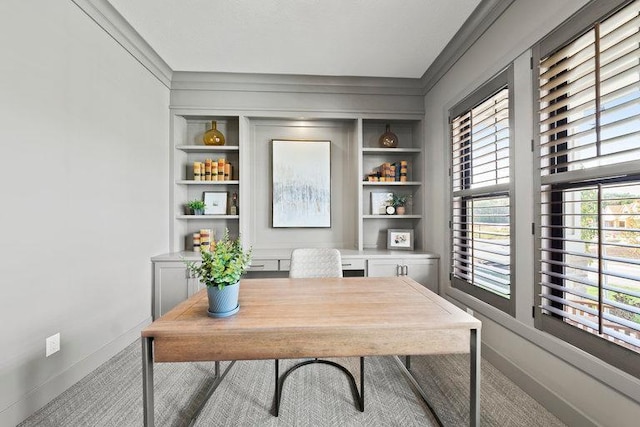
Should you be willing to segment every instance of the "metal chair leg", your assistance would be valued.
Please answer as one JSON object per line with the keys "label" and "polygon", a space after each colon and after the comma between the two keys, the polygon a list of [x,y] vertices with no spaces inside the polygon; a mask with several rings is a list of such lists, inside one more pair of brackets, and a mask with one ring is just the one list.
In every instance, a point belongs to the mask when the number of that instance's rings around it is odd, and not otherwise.
{"label": "metal chair leg", "polygon": [[312,364],[323,364],[335,367],[343,372],[348,377],[352,390],[357,409],[364,413],[364,357],[360,357],[360,390],[358,390],[354,377],[345,367],[337,363],[331,361],[319,359],[313,359],[298,363],[291,367],[280,377],[279,374],[279,360],[275,359],[275,405],[274,416],[278,417],[284,383],[287,377],[294,371],[299,368]]}

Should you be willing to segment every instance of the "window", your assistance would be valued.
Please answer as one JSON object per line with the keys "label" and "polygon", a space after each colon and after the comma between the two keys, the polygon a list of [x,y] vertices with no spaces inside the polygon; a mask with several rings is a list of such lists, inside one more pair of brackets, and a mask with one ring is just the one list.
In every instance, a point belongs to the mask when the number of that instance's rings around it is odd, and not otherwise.
{"label": "window", "polygon": [[636,376],[640,376],[640,294],[640,1],[635,1],[591,25],[568,43],[552,49],[541,44],[537,62],[539,97],[539,178],[540,182],[539,251],[537,262],[540,271],[539,290],[539,315],[536,319],[536,326],[569,342]]}
{"label": "window", "polygon": [[513,315],[514,299],[511,277],[511,204],[511,142],[510,123],[512,116],[510,89],[513,71],[511,66],[450,110],[452,161],[451,165],[452,201],[451,240],[451,279],[452,286]]}

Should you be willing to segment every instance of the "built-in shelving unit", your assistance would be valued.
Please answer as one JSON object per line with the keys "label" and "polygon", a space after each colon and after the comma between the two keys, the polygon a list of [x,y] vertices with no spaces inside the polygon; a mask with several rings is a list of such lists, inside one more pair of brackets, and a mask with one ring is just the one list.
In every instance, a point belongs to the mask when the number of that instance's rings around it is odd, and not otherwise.
{"label": "built-in shelving unit", "polygon": [[[211,229],[215,236],[221,236],[227,228],[231,234],[238,235],[240,227],[240,215],[230,215],[232,194],[241,192],[240,174],[241,164],[240,119],[236,116],[202,115],[183,115],[177,114],[172,117],[173,134],[172,139],[172,180],[174,184],[171,191],[172,219],[170,225],[172,250],[176,252],[192,250],[193,234],[201,229]],[[227,201],[227,214],[211,215],[188,215],[185,206],[189,201],[197,199],[203,200],[203,194],[208,191],[226,193]],[[217,160],[222,159],[231,164],[233,169],[231,179],[223,181],[214,181],[194,180],[193,162],[203,162],[207,159]],[[218,130],[222,132],[226,140],[225,145],[219,146],[205,145],[202,138],[205,132],[210,129],[212,121],[216,121]]]}
{"label": "built-in shelving unit", "polygon": [[[174,252],[192,251],[193,233],[205,228],[211,229],[218,238],[227,228],[232,235],[243,234],[243,240],[259,249],[269,248],[280,249],[304,245],[316,246],[329,245],[350,250],[387,250],[387,229],[410,229],[414,231],[415,251],[422,251],[424,189],[423,122],[421,117],[385,119],[349,118],[294,119],[282,117],[250,117],[237,115],[193,114],[188,111],[175,111],[172,117],[172,136],[171,247]],[[330,139],[332,143],[332,223],[331,229],[273,229],[270,223],[270,193],[271,189],[270,146],[272,138],[309,139]],[[231,215],[228,209],[225,215],[189,215],[184,207],[188,201],[203,198],[203,192],[226,192],[229,208],[233,192],[238,194],[239,214]],[[203,162],[208,158],[215,160],[221,158],[233,165],[232,179],[224,181],[203,181],[193,179],[193,161]],[[382,215],[371,210],[371,193],[397,193],[410,196],[404,215]],[[408,168],[407,180],[403,182],[371,182],[366,179],[367,174],[384,163],[398,163],[406,160]],[[218,129],[225,135],[226,144],[222,146],[206,146],[202,141],[202,136],[211,126],[211,121],[216,121]],[[378,140],[388,124],[398,138],[398,146],[394,148],[381,147]]]}
{"label": "built-in shelving unit", "polygon": [[[386,231],[390,229],[410,229],[414,231],[415,245],[416,250],[421,250],[423,211],[423,172],[424,168],[423,147],[423,120],[395,120],[363,119],[362,124],[362,139],[361,156],[362,174],[360,186],[361,202],[360,224],[361,234],[360,245],[362,249],[386,249],[387,240]],[[392,193],[406,195],[410,198],[406,207],[406,213],[402,215],[386,215],[374,212],[375,208],[372,204],[372,193]],[[398,163],[406,160],[408,167],[407,181],[401,182],[394,181],[376,182],[368,181],[366,177],[384,163]],[[378,139],[386,130],[386,125],[390,125],[390,130],[398,136],[398,146],[393,148],[381,147]]]}

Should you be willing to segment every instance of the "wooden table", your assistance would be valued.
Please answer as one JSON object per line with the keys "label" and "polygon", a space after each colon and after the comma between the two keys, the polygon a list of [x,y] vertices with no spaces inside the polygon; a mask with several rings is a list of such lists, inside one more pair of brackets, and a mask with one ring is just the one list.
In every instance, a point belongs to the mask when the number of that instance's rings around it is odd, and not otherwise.
{"label": "wooden table", "polygon": [[[470,353],[470,425],[477,426],[480,422],[480,334],[481,322],[408,277],[372,277],[301,279],[242,279],[240,293],[240,312],[228,318],[211,318],[207,316],[207,295],[205,289],[178,305],[142,331],[142,345],[144,422],[147,427],[154,425],[153,380],[153,362],[231,361],[242,360],[393,355],[418,355],[456,353]],[[224,377],[216,364],[217,385]]]}

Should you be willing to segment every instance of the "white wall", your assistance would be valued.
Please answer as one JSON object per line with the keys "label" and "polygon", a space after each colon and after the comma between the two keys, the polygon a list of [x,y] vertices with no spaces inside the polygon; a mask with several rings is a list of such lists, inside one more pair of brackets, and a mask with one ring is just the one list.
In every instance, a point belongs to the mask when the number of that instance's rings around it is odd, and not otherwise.
{"label": "white wall", "polygon": [[[627,426],[636,425],[640,415],[640,381],[534,328],[531,313],[534,293],[533,238],[530,232],[530,225],[533,219],[532,188],[533,159],[530,147],[533,122],[529,49],[532,45],[585,4],[584,0],[568,0],[560,2],[553,0],[517,0],[432,89],[425,98],[427,155],[427,182],[432,183],[427,190],[427,249],[442,254],[441,282],[445,293],[460,305],[473,308],[483,323],[482,337],[486,355],[522,387],[570,425],[586,425]],[[449,219],[448,134],[447,116],[448,109],[513,61],[515,61],[515,160],[517,173],[514,177],[517,196],[515,209],[516,219],[516,319],[510,317],[451,288],[449,280],[449,241],[447,223]],[[552,355],[557,352],[562,358]]]}
{"label": "white wall", "polygon": [[[0,4],[0,187],[0,338],[0,425],[14,425],[139,336],[140,327],[151,319],[151,256],[168,249],[168,216],[169,90],[70,1],[3,0]],[[45,337],[61,332],[61,352],[45,359]]]}

